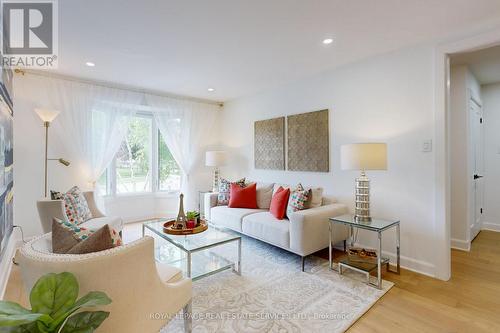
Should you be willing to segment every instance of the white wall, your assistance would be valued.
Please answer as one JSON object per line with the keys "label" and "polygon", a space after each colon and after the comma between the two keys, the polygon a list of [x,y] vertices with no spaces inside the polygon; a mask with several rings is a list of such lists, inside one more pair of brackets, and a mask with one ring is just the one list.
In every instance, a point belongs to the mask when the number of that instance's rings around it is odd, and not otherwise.
{"label": "white wall", "polygon": [[[14,157],[15,169],[14,176],[16,196],[14,203],[14,223],[23,227],[26,237],[37,235],[42,233],[36,209],[36,201],[43,197],[44,128],[41,121],[34,112],[34,108],[48,106],[43,104],[44,98],[40,95],[43,90],[37,85],[36,80],[30,80],[31,73],[24,76],[15,74],[14,83],[14,99],[15,109],[14,132]],[[159,216],[171,216],[177,213],[178,197],[161,194],[135,195],[120,197],[107,197],[102,200],[107,214],[123,217],[125,221],[130,221]],[[90,185],[80,172],[77,165],[73,164],[67,168],[56,162],[49,162],[49,189],[64,191],[75,185],[88,190]],[[211,170],[203,166],[201,162],[205,149],[203,149],[203,154],[200,154],[198,166],[191,178],[196,190],[206,190],[211,188]],[[71,161],[71,156],[67,155],[62,144],[55,139],[56,134],[49,137],[49,157],[65,157]],[[214,137],[211,133],[207,133],[205,143],[207,149],[213,148]]]}
{"label": "white wall", "polygon": [[[402,265],[431,275],[435,274],[435,254],[432,244],[444,241],[435,239],[434,202],[434,154],[422,152],[423,141],[432,139],[434,134],[434,54],[432,46],[420,46],[373,58],[340,68],[253,96],[226,102],[221,123],[222,142],[230,148],[233,160],[231,165],[222,170],[223,175],[234,177],[246,176],[256,179],[294,184],[300,182],[306,184],[323,186],[327,193],[337,196],[340,201],[353,207],[354,180],[358,172],[340,171],[339,145],[356,142],[382,141],[388,143],[388,172],[368,172],[372,182],[372,216],[401,219]],[[331,172],[324,173],[255,170],[253,166],[253,122],[258,120],[304,112],[319,110],[326,108],[330,109],[330,142]],[[384,241],[384,250],[394,252],[394,232],[387,232]],[[362,235],[360,242],[374,246],[376,238],[372,235]]]}
{"label": "white wall", "polygon": [[500,206],[499,202],[500,194],[500,190],[499,186],[500,182],[500,112],[500,83],[487,85],[482,86],[483,108],[484,115],[485,145],[485,202],[483,228],[498,231],[500,231]]}
{"label": "white wall", "polygon": [[472,216],[472,198],[469,194],[471,185],[472,161],[471,157],[469,119],[469,105],[471,96],[479,102],[481,99],[481,88],[477,80],[467,66],[453,66],[450,75],[450,156],[451,182],[451,236],[452,247],[459,249],[470,250],[470,223]]}

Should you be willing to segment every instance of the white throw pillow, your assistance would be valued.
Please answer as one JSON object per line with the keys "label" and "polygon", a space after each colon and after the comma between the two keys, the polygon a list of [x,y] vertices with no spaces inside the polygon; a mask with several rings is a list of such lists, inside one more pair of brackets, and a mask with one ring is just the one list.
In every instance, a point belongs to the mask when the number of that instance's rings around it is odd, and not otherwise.
{"label": "white throw pillow", "polygon": [[270,207],[271,202],[273,194],[273,183],[265,183],[257,182],[256,188],[256,192],[257,206],[260,209],[269,209]]}
{"label": "white throw pillow", "polygon": [[316,208],[322,206],[323,190],[323,188],[319,187],[310,187],[304,186],[305,190],[310,188],[311,192],[311,196],[309,200],[306,203],[306,208]]}

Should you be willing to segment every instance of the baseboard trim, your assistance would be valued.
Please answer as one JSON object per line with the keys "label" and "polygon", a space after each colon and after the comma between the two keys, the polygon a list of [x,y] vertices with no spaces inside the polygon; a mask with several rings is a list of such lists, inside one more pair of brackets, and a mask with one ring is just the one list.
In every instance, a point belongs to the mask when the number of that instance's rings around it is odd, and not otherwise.
{"label": "baseboard trim", "polygon": [[500,232],[500,224],[497,224],[488,222],[484,222],[483,221],[481,230],[485,230],[489,231]]}
{"label": "baseboard trim", "polygon": [[0,262],[0,299],[3,299],[7,286],[13,264],[12,259],[18,246],[18,241],[13,232],[10,237]]}
{"label": "baseboard trim", "polygon": [[[435,265],[428,262],[423,261],[401,255],[400,258],[400,267],[404,269],[408,270],[424,275],[431,277],[436,278],[436,272]],[[391,265],[396,264],[397,257],[395,253],[386,251],[383,251],[383,256],[390,258]],[[360,244],[356,244],[356,246],[368,248],[372,248],[365,245]]]}
{"label": "baseboard trim", "polygon": [[451,241],[451,248],[454,249],[469,252],[470,250],[470,242],[469,242],[462,240],[452,238]]}

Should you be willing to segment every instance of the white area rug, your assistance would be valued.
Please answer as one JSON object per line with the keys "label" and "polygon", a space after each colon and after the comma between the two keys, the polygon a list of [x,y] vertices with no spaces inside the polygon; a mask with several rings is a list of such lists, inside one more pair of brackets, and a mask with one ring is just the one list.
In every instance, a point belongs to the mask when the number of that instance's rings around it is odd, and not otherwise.
{"label": "white area rug", "polygon": [[[362,276],[355,273],[342,276],[328,269],[327,260],[311,256],[306,259],[306,272],[300,271],[300,257],[275,247],[247,237],[243,237],[242,250],[242,277],[229,270],[195,281],[193,285],[193,332],[344,332],[394,285],[390,282],[384,281],[383,290],[378,290],[361,282]],[[183,332],[183,321],[177,317],[161,331],[162,333]],[[236,245],[227,244],[219,251],[227,256],[235,257]]]}

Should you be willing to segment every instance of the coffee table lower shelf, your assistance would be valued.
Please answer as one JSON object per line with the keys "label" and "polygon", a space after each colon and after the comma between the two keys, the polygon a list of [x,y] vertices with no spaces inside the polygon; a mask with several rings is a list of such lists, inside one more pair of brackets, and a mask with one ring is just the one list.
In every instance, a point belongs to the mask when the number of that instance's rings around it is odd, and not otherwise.
{"label": "coffee table lower shelf", "polygon": [[168,264],[179,269],[185,273],[189,272],[190,277],[194,281],[225,270],[232,269],[235,273],[240,274],[236,263],[225,258],[215,253],[208,251],[204,251],[191,254],[191,261],[188,260],[188,256],[184,252],[178,251],[173,256],[170,252],[168,256],[162,255],[162,249],[157,249],[155,252],[155,259],[159,262]]}

